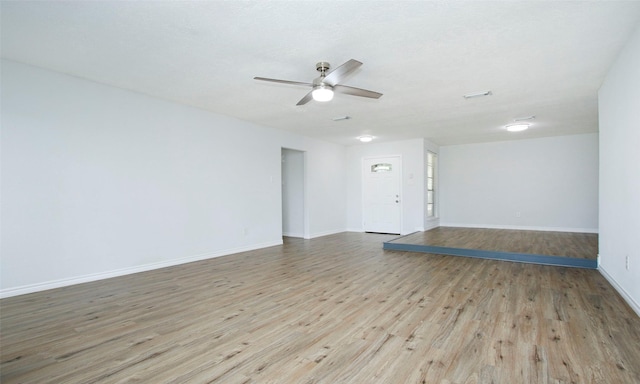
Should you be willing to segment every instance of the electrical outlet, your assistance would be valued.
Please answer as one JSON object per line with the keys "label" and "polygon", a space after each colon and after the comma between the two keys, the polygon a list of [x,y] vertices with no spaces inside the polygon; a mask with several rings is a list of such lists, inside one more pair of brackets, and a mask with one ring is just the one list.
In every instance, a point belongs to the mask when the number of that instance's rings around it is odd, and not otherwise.
{"label": "electrical outlet", "polygon": [[520,211],[516,211],[515,213],[515,217],[518,218],[522,217],[521,216],[521,212]]}

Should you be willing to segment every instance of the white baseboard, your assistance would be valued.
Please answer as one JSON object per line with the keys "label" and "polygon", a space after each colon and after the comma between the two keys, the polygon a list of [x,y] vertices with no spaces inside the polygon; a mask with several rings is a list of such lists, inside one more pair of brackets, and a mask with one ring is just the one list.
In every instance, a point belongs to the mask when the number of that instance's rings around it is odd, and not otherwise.
{"label": "white baseboard", "polygon": [[602,276],[606,277],[605,278],[623,298],[627,303],[636,313],[640,318],[640,305],[627,293],[625,289],[620,286],[614,278],[600,265],[598,269]]}
{"label": "white baseboard", "polygon": [[440,218],[438,217],[434,217],[425,220],[425,231],[435,228],[439,227],[441,225],[440,222]]}
{"label": "white baseboard", "polygon": [[0,299],[15,296],[27,294],[57,288],[121,276],[163,268],[187,263],[254,250],[283,244],[282,240],[280,240],[220,251],[212,252],[148,264],[104,272],[68,278],[4,289],[0,290]]}
{"label": "white baseboard", "polygon": [[283,232],[282,236],[289,237],[300,238],[304,238],[304,233],[292,232]]}
{"label": "white baseboard", "polygon": [[499,225],[481,224],[471,224],[449,223],[440,223],[440,227],[451,227],[474,228],[501,229],[525,230],[538,231],[566,232],[579,233],[593,233],[597,234],[599,229],[595,228],[584,228],[562,227],[550,227],[528,226]]}
{"label": "white baseboard", "polygon": [[331,235],[339,233],[342,233],[346,231],[345,229],[337,229],[339,230],[334,230],[319,232],[309,235],[311,236],[307,239],[311,239],[319,237]]}

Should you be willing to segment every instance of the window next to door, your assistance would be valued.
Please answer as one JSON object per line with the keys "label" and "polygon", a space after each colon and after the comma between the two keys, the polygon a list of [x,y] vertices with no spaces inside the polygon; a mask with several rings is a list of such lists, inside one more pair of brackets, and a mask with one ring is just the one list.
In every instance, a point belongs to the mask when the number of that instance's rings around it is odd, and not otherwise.
{"label": "window next to door", "polygon": [[431,152],[427,152],[426,177],[426,214],[427,218],[432,218],[436,217],[435,192],[436,190],[436,169],[437,155]]}

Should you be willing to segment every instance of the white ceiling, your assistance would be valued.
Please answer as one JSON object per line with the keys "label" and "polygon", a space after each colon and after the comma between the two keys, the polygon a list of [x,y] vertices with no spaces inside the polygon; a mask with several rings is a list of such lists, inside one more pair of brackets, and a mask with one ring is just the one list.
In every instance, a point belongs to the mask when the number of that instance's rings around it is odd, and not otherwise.
{"label": "white ceiling", "polygon": [[[2,57],[197,107],[255,123],[347,145],[359,144],[354,137],[368,133],[383,141],[424,137],[443,145],[598,132],[597,91],[613,61],[640,22],[640,1],[595,1],[583,2],[539,1],[440,1],[271,1],[183,1],[159,2],[141,1],[63,2],[1,1]],[[352,58],[365,63],[343,83],[384,93],[379,100],[337,94],[332,102],[295,106],[309,89],[252,80],[258,76],[309,82],[316,77],[315,62],[328,61],[335,67]],[[532,128],[522,133],[506,133],[502,127],[517,117],[536,115]],[[462,95],[491,89],[493,96],[465,100]],[[348,115],[350,120],[335,121],[331,118]]]}

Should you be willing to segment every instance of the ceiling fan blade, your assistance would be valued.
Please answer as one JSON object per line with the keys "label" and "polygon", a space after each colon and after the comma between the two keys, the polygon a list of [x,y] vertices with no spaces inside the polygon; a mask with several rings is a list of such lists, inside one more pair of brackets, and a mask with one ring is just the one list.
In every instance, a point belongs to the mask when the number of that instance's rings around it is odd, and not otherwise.
{"label": "ceiling fan blade", "polygon": [[297,106],[306,104],[307,103],[313,98],[312,95],[312,91],[311,91],[308,93],[296,104]]}
{"label": "ceiling fan blade", "polygon": [[255,80],[265,81],[279,83],[295,85],[304,86],[311,86],[314,84],[308,83],[294,81],[284,80],[260,77],[254,77]]}
{"label": "ceiling fan blade", "polygon": [[333,86],[339,83],[347,77],[351,73],[361,66],[363,63],[353,59],[351,59],[327,74],[323,81],[323,82]]}
{"label": "ceiling fan blade", "polygon": [[359,88],[342,85],[335,85],[333,88],[335,92],[351,95],[370,98],[374,98],[377,99],[379,98],[384,94]]}

